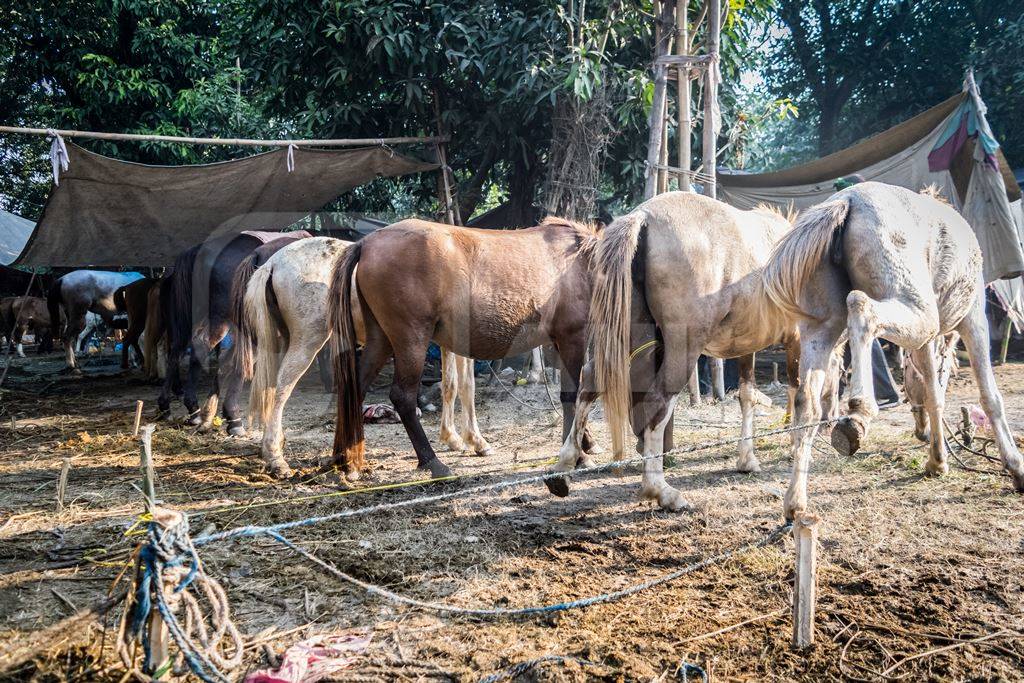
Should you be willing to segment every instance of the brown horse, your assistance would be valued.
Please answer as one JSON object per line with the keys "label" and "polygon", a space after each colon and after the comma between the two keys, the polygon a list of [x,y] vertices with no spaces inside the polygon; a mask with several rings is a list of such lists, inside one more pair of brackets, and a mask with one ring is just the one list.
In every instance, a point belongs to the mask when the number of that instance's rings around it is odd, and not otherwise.
{"label": "brown horse", "polygon": [[0,301],[0,334],[11,335],[8,341],[11,348],[16,349],[19,356],[25,357],[22,345],[22,339],[25,333],[31,330],[36,340],[37,352],[41,354],[53,352],[53,334],[59,334],[59,328],[52,325],[46,301],[40,297],[30,296],[6,297]]}
{"label": "brown horse", "polygon": [[[348,472],[356,472],[363,466],[365,449],[361,409],[366,390],[390,356],[394,357],[395,372],[390,396],[416,451],[419,468],[429,470],[435,478],[450,475],[450,469],[436,458],[416,413],[417,388],[430,341],[461,356],[479,359],[496,359],[522,353],[552,341],[566,370],[562,375],[563,432],[572,424],[578,384],[585,354],[591,283],[591,254],[598,239],[593,229],[551,217],[535,228],[510,231],[479,230],[417,220],[405,220],[377,231],[349,248],[334,270],[331,284],[329,322],[334,332],[338,413],[334,445],[334,459]],[[357,364],[352,294],[353,274],[366,329],[366,343]],[[593,443],[584,435],[584,450],[590,451]]]}
{"label": "brown horse", "polygon": [[[136,354],[136,358],[142,360],[144,356],[138,341],[146,328],[150,294],[159,284],[159,280],[151,278],[145,278],[121,287],[114,292],[114,303],[118,312],[127,314],[128,320],[128,325],[122,345],[122,356],[121,365],[122,369],[129,369],[129,349],[133,348]],[[145,342],[147,346],[152,342],[148,337]]]}

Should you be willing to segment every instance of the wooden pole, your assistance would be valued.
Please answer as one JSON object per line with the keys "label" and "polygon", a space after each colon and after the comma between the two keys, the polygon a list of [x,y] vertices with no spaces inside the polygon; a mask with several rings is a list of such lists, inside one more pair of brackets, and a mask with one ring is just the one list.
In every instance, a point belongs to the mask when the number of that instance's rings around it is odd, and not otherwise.
{"label": "wooden pole", "polygon": [[152,454],[152,437],[155,426],[151,424],[141,428],[141,439],[140,450],[142,481],[142,490],[145,497],[147,511],[152,514],[157,502],[155,491],[155,473]]}
{"label": "wooden pole", "polygon": [[702,400],[700,391],[699,370],[699,365],[695,363],[692,369],[688,385],[688,391],[690,398],[690,406],[699,406]]}
{"label": "wooden pole", "polygon": [[704,74],[705,78],[703,136],[703,171],[706,176],[703,180],[704,194],[713,198],[717,198],[716,175],[717,141],[713,120],[718,95],[717,80],[717,63],[719,51],[721,12],[721,0],[708,0],[709,4],[706,52],[710,60]]}
{"label": "wooden pole", "polygon": [[[452,225],[462,225],[460,211],[454,196],[454,179],[451,175],[447,162],[447,153],[445,141],[441,141],[435,144],[440,167],[439,188],[440,199],[445,211],[446,222]],[[433,92],[433,102],[435,117],[435,123],[439,139],[447,140],[448,136],[442,134],[443,130],[443,124],[441,116],[440,98],[439,91],[435,88]]]}
{"label": "wooden pole", "polygon": [[1010,318],[1007,316],[1004,321],[1005,328],[1000,350],[999,364],[1004,365],[1007,361],[1008,349],[1012,334],[1013,327]]}
{"label": "wooden pole", "polygon": [[[691,106],[691,91],[689,75],[689,69],[682,65],[677,68],[677,133],[678,167],[685,171],[691,170],[691,135],[692,129]],[[679,56],[687,54],[690,49],[690,41],[688,21],[688,8],[689,0],[677,0],[676,11],[676,31],[675,54]],[[678,177],[679,190],[690,191],[690,176],[682,175]]]}
{"label": "wooden pole", "polygon": [[779,384],[779,365],[776,361],[772,363],[773,375],[773,384],[775,385]]}
{"label": "wooden pole", "polygon": [[793,533],[795,544],[795,574],[793,594],[793,633],[792,644],[794,648],[803,649],[810,647],[814,641],[814,628],[816,593],[816,554],[818,530],[820,520],[816,515],[804,514],[798,516],[794,522]]}
{"label": "wooden pole", "polygon": [[142,400],[138,400],[137,402],[135,414],[134,419],[133,430],[132,434],[133,438],[137,438],[139,433],[140,426],[142,415],[144,402]]}
{"label": "wooden pole", "polygon": [[58,480],[56,497],[57,501],[57,508],[59,512],[65,508],[65,502],[66,492],[69,474],[71,467],[71,459],[67,457],[63,458],[62,468]]}
{"label": "wooden pole", "polygon": [[668,43],[663,38],[661,31],[666,5],[659,3],[656,7],[655,53],[654,68],[654,93],[649,119],[649,129],[648,150],[644,199],[651,199],[658,191],[660,174],[658,166],[661,162],[665,124],[665,116],[667,93],[667,66],[659,60],[668,53]]}
{"label": "wooden pole", "polygon": [[51,130],[52,129],[9,126],[0,126],[0,133],[39,135],[48,136],[55,132],[62,137],[125,141],[164,142],[182,144],[275,147],[286,147],[294,145],[300,147],[357,147],[383,145],[432,144],[447,142],[447,138],[433,137],[403,137],[313,140],[309,139],[275,140],[236,138],[210,138],[178,136],[116,133],[71,130],[67,129]]}
{"label": "wooden pole", "polygon": [[[150,613],[148,630],[150,642],[150,667],[144,667],[144,673],[157,678],[159,672],[165,672],[170,659],[170,653],[169,649],[170,641],[168,630],[159,611],[154,608]],[[155,517],[157,501],[155,491],[155,472],[152,453],[152,437],[155,426],[151,424],[141,428],[141,441],[140,450],[142,481],[142,489],[146,499],[145,503],[147,511]],[[162,590],[163,586],[155,586],[153,590]]]}

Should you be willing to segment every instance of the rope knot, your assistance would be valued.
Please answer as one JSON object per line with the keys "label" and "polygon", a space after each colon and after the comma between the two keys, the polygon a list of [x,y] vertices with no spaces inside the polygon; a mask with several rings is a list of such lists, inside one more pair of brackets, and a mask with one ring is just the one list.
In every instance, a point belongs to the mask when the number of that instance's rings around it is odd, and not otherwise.
{"label": "rope knot", "polygon": [[[127,668],[135,672],[134,659],[128,646],[131,641],[140,642],[144,654],[143,671],[157,679],[165,662],[157,661],[164,653],[154,652],[153,642],[163,640],[153,630],[165,627],[179,651],[173,662],[175,674],[185,673],[186,666],[203,681],[220,683],[229,679],[224,672],[238,667],[242,660],[244,642],[232,621],[226,593],[219,583],[205,574],[189,533],[188,517],[181,512],[155,507],[147,532],[147,541],[140,549],[136,575],[136,588],[125,615],[131,626],[122,625],[118,641],[118,650]],[[223,642],[227,635],[231,644]]]}

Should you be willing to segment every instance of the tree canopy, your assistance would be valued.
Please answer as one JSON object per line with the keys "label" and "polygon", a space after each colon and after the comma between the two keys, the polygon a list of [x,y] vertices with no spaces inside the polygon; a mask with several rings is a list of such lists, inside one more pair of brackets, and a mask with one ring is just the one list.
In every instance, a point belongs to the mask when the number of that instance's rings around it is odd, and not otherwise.
{"label": "tree canopy", "polygon": [[[455,172],[463,216],[508,201],[513,219],[523,221],[543,190],[559,102],[607,98],[608,127],[597,190],[602,199],[626,205],[638,198],[644,169],[656,8],[652,0],[217,0],[66,0],[41,3],[11,0],[0,11],[0,123],[127,132],[233,137],[367,137],[435,134],[438,124],[453,136],[448,160]],[[1011,124],[1024,101],[1024,72],[1018,67],[1024,27],[1020,3],[974,0],[923,3],[906,0],[725,0],[722,48],[724,122],[721,163],[758,168],[795,162],[840,147],[928,107],[958,90],[965,66],[973,65],[1011,162],[1024,163],[1024,133]],[[6,135],[1,144],[0,206],[36,218],[49,189],[45,140]],[[379,181],[342,198],[336,207],[397,214],[436,211],[434,178]],[[243,156],[253,150],[178,145],[88,142],[88,148],[125,159],[151,163],[194,163]],[[704,0],[689,0],[691,17],[700,17]],[[693,145],[699,159],[700,115]]]}

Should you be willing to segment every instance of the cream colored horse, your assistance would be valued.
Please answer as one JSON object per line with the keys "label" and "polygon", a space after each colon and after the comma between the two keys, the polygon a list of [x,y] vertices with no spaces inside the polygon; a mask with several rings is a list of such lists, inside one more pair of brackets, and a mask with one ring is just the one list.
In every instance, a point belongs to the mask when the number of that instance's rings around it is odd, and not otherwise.
{"label": "cream colored horse", "polygon": [[[264,426],[261,453],[272,473],[280,477],[288,476],[291,470],[283,457],[284,438],[282,424],[284,408],[295,386],[328,340],[327,300],[331,274],[337,262],[351,243],[327,237],[316,237],[300,240],[281,249],[254,273],[245,290],[238,354],[244,373],[253,378],[249,408],[250,418]],[[473,361],[444,351],[442,355],[442,391],[441,440],[453,450],[464,451],[467,445],[479,454],[487,455],[492,449],[480,433],[475,414]],[[454,423],[454,404],[456,396],[462,400],[462,436],[457,432]],[[362,325],[356,308],[354,313],[358,337],[362,339]]]}
{"label": "cream colored horse", "polygon": [[[569,472],[583,456],[580,440],[591,404],[602,392],[616,459],[623,457],[630,414],[644,454],[642,497],[654,499],[665,509],[680,510],[689,506],[680,493],[665,482],[661,455],[678,393],[685,389],[701,352],[719,358],[739,357],[740,373],[741,437],[737,470],[752,473],[760,469],[753,442],[756,389],[753,376],[753,353],[775,343],[786,342],[791,382],[797,377],[796,325],[776,312],[764,295],[760,272],[775,244],[792,228],[788,219],[768,209],[744,211],[693,193],[673,192],[657,196],[611,224],[605,231],[595,259],[595,281],[591,315],[594,374],[587,368],[573,426],[562,449],[556,471]],[[549,488],[559,496],[568,493],[565,479],[549,480]],[[647,372],[637,368],[638,362],[651,366]],[[645,356],[655,348],[653,361]]]}
{"label": "cream colored horse", "polygon": [[874,182],[859,184],[835,194],[828,201],[804,212],[794,230],[778,245],[763,273],[765,290],[776,311],[784,311],[799,327],[801,342],[800,386],[793,424],[808,424],[808,428],[795,433],[793,475],[784,501],[787,518],[807,508],[807,482],[811,446],[821,414],[819,399],[829,359],[846,334],[850,340],[852,376],[848,394],[849,413],[832,429],[832,443],[840,453],[855,453],[878,410],[873,391],[870,348],[873,339],[880,336],[909,350],[926,388],[926,406],[932,426],[927,474],[942,475],[949,469],[941,426],[944,398],[935,364],[934,342],[942,335],[958,331],[967,350],[984,409],[994,429],[998,450],[1017,490],[1024,493],[1024,464],[1009,428],[991,366],[980,248],[973,230],[953,208],[927,195]]}

